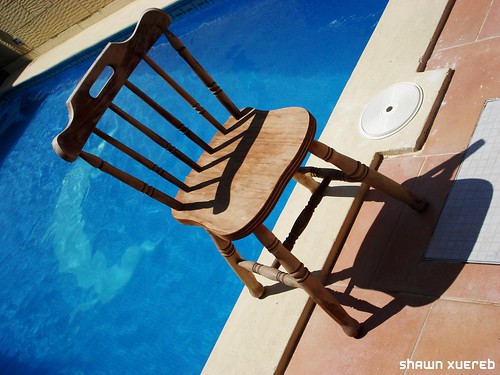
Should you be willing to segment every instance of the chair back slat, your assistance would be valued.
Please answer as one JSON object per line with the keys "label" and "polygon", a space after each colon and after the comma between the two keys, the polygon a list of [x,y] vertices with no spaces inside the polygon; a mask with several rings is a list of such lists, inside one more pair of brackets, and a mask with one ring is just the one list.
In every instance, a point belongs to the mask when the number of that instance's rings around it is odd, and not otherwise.
{"label": "chair back slat", "polygon": [[189,191],[190,188],[174,176],[167,171],[162,168],[149,159],[137,152],[111,136],[96,127],[93,132],[99,137],[108,143],[112,145],[118,149],[143,165],[177,187],[185,191]]}
{"label": "chair back slat", "polygon": [[149,128],[136,119],[132,116],[116,105],[111,103],[108,108],[114,112],[132,125],[161,147],[168,151],[178,159],[193,169],[197,171],[201,171],[201,167],[189,157],[179,150],[166,140],[154,131]]}
{"label": "chair back slat", "polygon": [[161,106],[154,100],[149,96],[132,83],[126,80],[125,86],[146,103],[171,124],[178,130],[187,137],[204,150],[210,153],[213,153],[213,149],[204,141],[188,128],[179,120],[173,115]]}
{"label": "chair back slat", "polygon": [[201,115],[221,133],[226,134],[227,131],[218,120],[213,117],[204,107],[185,90],[167,73],[153,60],[149,56],[145,55],[143,60],[160,76],[188,103]]}
{"label": "chair back slat", "polygon": [[[173,72],[167,73],[159,63],[166,63],[155,57],[155,62],[150,56],[163,49],[163,44],[157,44],[158,49],[150,50],[160,38],[168,41],[167,46],[173,49],[172,54],[165,54],[174,73],[183,71],[181,66],[187,66],[193,76],[197,76],[201,81],[195,80],[200,88],[207,87],[234,119],[241,119],[242,113],[194,58],[178,38],[168,30],[172,19],[159,9],[150,9],[144,13],[130,38],[122,42],[108,43],[74,90],[67,102],[69,117],[68,125],[53,141],[53,147],[57,154],[67,161],[74,162],[79,156],[85,161],[135,188],[176,209],[182,209],[182,205],[171,197],[145,183],[141,170],[134,172],[135,176],[117,167],[128,170],[137,167],[130,164],[117,164],[122,162],[104,155],[95,156],[83,150],[90,137],[97,137],[111,145],[122,154],[143,169],[153,171],[174,187],[188,192],[194,189],[173,174],[190,174],[183,165],[173,163],[169,172],[158,165],[158,160],[166,160],[163,155],[148,149],[152,141],[167,151],[192,170],[200,173],[204,168],[197,163],[201,151],[212,154],[217,150],[205,139],[212,136],[209,129],[199,134],[187,126],[187,119],[192,117],[184,112],[177,113],[172,99],[178,99],[181,104],[179,111],[183,111],[186,102],[219,132],[225,134],[230,131],[195,99],[196,95],[204,96],[199,92],[193,96],[177,82],[184,81],[184,72],[181,80],[172,78]],[[123,135],[115,134],[123,131],[127,126],[123,127],[115,121],[127,122],[140,132]],[[191,142],[186,143],[172,130],[162,124],[163,120],[169,123]],[[166,92],[150,92],[152,84]],[[135,134],[149,138],[144,143]],[[112,160],[116,167],[103,160]],[[187,77],[186,84],[191,84],[191,80]],[[102,147],[103,152],[113,152]],[[170,187],[165,190],[171,194]]]}
{"label": "chair back slat", "polygon": [[164,204],[169,206],[174,209],[178,210],[182,210],[182,203],[168,195],[139,179],[117,168],[93,154],[82,151],[79,156],[92,166],[112,176],[135,189]]}
{"label": "chair back slat", "polygon": [[[64,159],[70,162],[76,160],[98,122],[125,82],[142,60],[143,56],[147,53],[160,36],[164,34],[171,22],[170,18],[166,13],[156,10],[144,13],[133,34],[127,41],[120,43],[109,43],[97,58],[75,89],[68,100],[67,104],[70,120],[66,129],[55,138],[52,144],[56,152]],[[107,67],[111,67],[113,74],[97,96],[93,97],[90,93],[93,86]]]}
{"label": "chair back slat", "polygon": [[215,96],[234,118],[239,119],[243,116],[241,112],[230,99],[224,91],[219,87],[215,81],[201,65],[192,55],[188,49],[184,45],[177,36],[176,36],[167,29],[165,34],[171,45],[188,64],[205,85]]}

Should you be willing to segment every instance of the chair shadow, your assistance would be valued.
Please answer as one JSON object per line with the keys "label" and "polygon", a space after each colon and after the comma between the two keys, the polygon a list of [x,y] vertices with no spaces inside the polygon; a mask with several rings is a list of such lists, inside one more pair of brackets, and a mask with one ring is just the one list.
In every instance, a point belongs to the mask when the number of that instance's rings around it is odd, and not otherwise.
{"label": "chair shadow", "polygon": [[[479,234],[490,205],[493,193],[493,186],[486,180],[472,178],[453,181],[453,173],[464,159],[471,155],[485,143],[481,140],[470,146],[465,152],[458,154],[421,176],[406,181],[403,185],[416,189],[430,200],[431,206],[422,214],[412,213],[404,215],[403,210],[411,210],[400,203],[388,199],[369,230],[360,247],[352,267],[331,274],[326,284],[330,285],[343,280],[350,279],[346,290],[342,292],[332,291],[336,299],[343,305],[371,314],[362,325],[361,338],[397,314],[407,306],[416,307],[427,305],[440,298],[453,283],[465,266],[465,262],[433,259],[429,260],[425,259],[425,254],[450,188],[458,189],[469,194],[481,194],[482,204],[473,206],[467,196],[462,197],[463,204],[470,204],[466,209],[468,220],[463,220],[462,228],[454,228],[454,231],[468,231],[470,240],[462,246],[470,255]],[[411,228],[411,233],[403,234],[408,245],[405,249],[388,246],[390,239],[380,239],[379,232],[386,233],[388,224],[395,221],[390,219],[395,213],[395,206],[400,206],[400,220],[407,220],[404,229]],[[391,296],[393,300],[384,306],[380,307],[354,297],[350,293],[356,287],[378,291]],[[426,196],[426,192],[441,191],[441,197]],[[377,245],[383,246],[384,253],[377,252]]]}
{"label": "chair shadow", "polygon": [[[427,248],[449,191],[453,187],[472,194],[480,194],[483,200],[482,204],[467,208],[469,220],[463,220],[463,228],[453,228],[458,231],[469,231],[471,240],[466,246],[467,254],[471,253],[489,208],[493,193],[493,186],[487,181],[480,179],[465,179],[453,181],[453,173],[464,159],[473,154],[485,143],[481,140],[472,145],[465,151],[456,155],[423,175],[406,181],[403,185],[416,190],[425,196],[425,192],[441,190],[441,197],[428,197],[431,205],[423,214],[415,213],[401,203],[383,196],[382,193],[368,194],[364,201],[381,201],[385,203],[363,241],[356,256],[353,266],[331,274],[326,283],[331,285],[342,280],[350,279],[347,287],[344,292],[329,290],[341,304],[369,314],[368,319],[362,323],[362,332],[358,338],[362,338],[403,310],[406,306],[417,307],[429,304],[440,298],[452,284],[464,267],[465,263],[456,261],[424,259]],[[404,218],[415,221],[404,226],[415,229],[408,236],[408,248],[403,249],[387,250],[380,257],[380,252],[374,251],[378,245],[387,246],[389,239],[380,239],[379,231],[386,232],[387,226],[394,222],[393,217],[396,213],[402,215],[404,210],[410,211]],[[352,290],[356,287],[378,291],[393,297],[392,301],[380,307],[351,295]],[[277,283],[266,287],[264,297],[286,292],[293,288]],[[352,195],[350,190],[340,191],[343,195]],[[319,277],[320,271],[312,271],[313,276]],[[464,204],[474,201],[463,197]],[[382,276],[383,283],[378,282],[377,276]],[[423,235],[425,240],[415,240]],[[424,280],[429,274],[433,279]],[[397,288],[387,287],[399,284]]]}
{"label": "chair shadow", "polygon": [[225,211],[228,208],[231,197],[230,193],[233,180],[261,131],[269,111],[252,110],[248,109],[244,113],[244,117],[229,129],[228,134],[232,131],[240,127],[244,122],[251,121],[247,129],[226,141],[224,144],[216,148],[216,151],[220,151],[237,141],[239,141],[235,148],[212,162],[208,165],[202,167],[203,171],[212,168],[227,159],[227,163],[222,172],[221,176],[199,184],[194,187],[190,187],[190,190],[195,190],[206,186],[213,183],[218,183],[214,199],[209,201],[192,202],[184,205],[183,210],[194,210],[213,207],[213,214],[218,214]]}

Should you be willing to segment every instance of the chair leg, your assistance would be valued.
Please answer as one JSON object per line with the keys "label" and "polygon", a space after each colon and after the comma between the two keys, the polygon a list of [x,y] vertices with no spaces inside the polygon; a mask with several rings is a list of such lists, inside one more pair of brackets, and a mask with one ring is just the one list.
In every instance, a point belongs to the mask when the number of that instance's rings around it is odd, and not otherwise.
{"label": "chair leg", "polygon": [[354,337],[359,335],[361,328],[359,323],[347,314],[347,313],[334,297],[309,271],[291,252],[287,250],[271,231],[263,225],[260,225],[254,232],[259,241],[274,255],[289,274],[294,277],[299,284],[320,307],[341,326],[347,336]]}
{"label": "chair leg", "polygon": [[246,286],[253,297],[260,298],[264,295],[264,286],[259,282],[258,282],[253,273],[245,269],[238,265],[238,262],[243,260],[234,246],[232,242],[221,238],[209,232],[208,232],[215,244],[218,250],[235,273]]}
{"label": "chair leg", "polygon": [[408,205],[415,210],[419,212],[423,211],[427,206],[427,201],[391,179],[359,162],[349,157],[338,152],[326,145],[318,141],[313,141],[310,148],[310,152],[316,156],[338,167],[344,172],[349,175],[351,181],[363,182]]}

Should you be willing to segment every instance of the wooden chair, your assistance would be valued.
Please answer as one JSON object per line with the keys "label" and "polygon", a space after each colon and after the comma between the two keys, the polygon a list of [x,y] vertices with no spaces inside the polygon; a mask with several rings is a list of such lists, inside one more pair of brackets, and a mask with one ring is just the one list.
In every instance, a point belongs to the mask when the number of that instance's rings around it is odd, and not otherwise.
{"label": "wooden chair", "polygon": [[[307,224],[314,210],[332,179],[361,181],[379,189],[421,211],[427,206],[424,200],[383,175],[313,139],[315,132],[315,118],[305,109],[296,107],[265,111],[252,108],[239,109],[228,97],[179,40],[168,28],[171,22],[168,15],[158,9],[150,9],[144,13],[132,36],[125,42],[108,44],[80,82],[68,100],[69,124],[53,141],[54,150],[66,161],[73,162],[79,157],[95,167],[170,207],[174,218],[183,224],[199,226],[207,231],[221,254],[254,297],[262,297],[265,288],[255,279],[254,272],[293,287],[300,287],[336,321],[348,336],[358,336],[361,325],[348,315],[332,295],[291,252],[294,243]],[[165,81],[182,98],[216,129],[212,141],[206,142],[170,112],[130,81],[129,77],[141,61],[145,62],[157,76],[158,81]],[[214,95],[230,115],[226,123],[221,124],[147,54],[160,37],[169,43],[182,59]],[[113,112],[143,135],[171,153],[190,169],[183,182],[171,172],[160,167],[147,156],[152,152],[137,151],[96,127],[106,111]],[[272,210],[287,184],[293,178],[313,190],[313,195],[285,242],[281,243],[263,223]],[[200,150],[201,156],[195,160],[176,148],[154,130],[113,102],[123,86],[183,134]],[[175,197],[108,163],[99,156],[83,150],[92,133],[148,169],[153,171],[175,187]],[[231,241],[253,234],[277,258],[271,267],[242,259]],[[309,152],[342,170],[299,167]],[[107,67],[112,69],[112,73],[98,94],[91,94],[93,87]],[[287,272],[278,271],[280,263]],[[128,131],[124,123],[119,130]],[[322,178],[319,184],[313,177]]]}

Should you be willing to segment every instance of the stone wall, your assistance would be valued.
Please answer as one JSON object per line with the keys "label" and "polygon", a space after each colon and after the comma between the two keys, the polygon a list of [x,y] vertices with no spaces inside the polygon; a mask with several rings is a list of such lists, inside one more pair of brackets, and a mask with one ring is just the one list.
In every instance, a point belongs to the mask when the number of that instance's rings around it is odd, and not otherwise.
{"label": "stone wall", "polygon": [[51,48],[62,40],[72,36],[94,23],[134,0],[0,0],[0,69],[24,56],[26,60],[31,60],[38,55]]}

